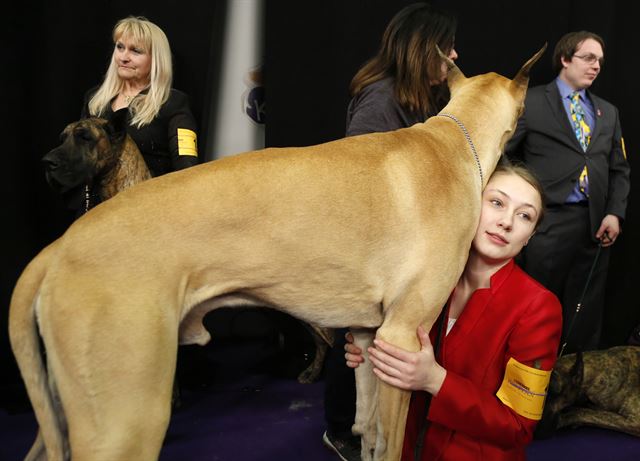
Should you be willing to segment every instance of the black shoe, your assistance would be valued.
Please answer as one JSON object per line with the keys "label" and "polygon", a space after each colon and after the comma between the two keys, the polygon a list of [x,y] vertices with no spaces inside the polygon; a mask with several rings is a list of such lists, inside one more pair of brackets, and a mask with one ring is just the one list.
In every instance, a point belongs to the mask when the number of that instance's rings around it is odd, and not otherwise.
{"label": "black shoe", "polygon": [[326,446],[337,454],[342,461],[361,461],[361,447],[360,438],[356,436],[351,436],[343,438],[336,437],[329,435],[326,430],[323,435],[323,442]]}

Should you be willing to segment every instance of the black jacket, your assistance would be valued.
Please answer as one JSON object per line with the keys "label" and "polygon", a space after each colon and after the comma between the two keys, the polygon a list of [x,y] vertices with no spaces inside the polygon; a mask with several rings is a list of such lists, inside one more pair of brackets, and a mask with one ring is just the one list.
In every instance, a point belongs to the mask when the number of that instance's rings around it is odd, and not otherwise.
{"label": "black jacket", "polygon": [[[560,92],[554,79],[550,84],[531,88],[527,93],[524,112],[518,122],[515,134],[506,146],[506,152],[509,157],[522,160],[541,182],[545,192],[548,207],[563,204],[574,187],[585,164],[588,170],[589,190],[590,227],[594,236],[605,215],[612,214],[624,220],[630,186],[630,169],[624,150],[619,115],[616,107],[590,92],[587,93],[593,105],[596,121],[588,149],[584,152],[575,135],[561,100]],[[544,221],[539,231],[544,231]]]}

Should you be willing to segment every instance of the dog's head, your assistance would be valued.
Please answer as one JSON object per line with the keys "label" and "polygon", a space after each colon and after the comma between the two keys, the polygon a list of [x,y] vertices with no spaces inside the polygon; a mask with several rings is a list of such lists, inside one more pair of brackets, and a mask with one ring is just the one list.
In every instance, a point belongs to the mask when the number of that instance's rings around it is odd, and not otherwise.
{"label": "dog's head", "polygon": [[[503,152],[504,146],[513,134],[518,120],[524,109],[524,102],[528,86],[530,70],[545,52],[547,43],[528,60],[523,65],[512,80],[493,72],[467,78],[453,61],[445,55],[438,49],[441,58],[446,62],[448,69],[447,80],[451,96],[449,104],[444,108],[443,112],[462,114],[472,111],[480,116],[483,121],[494,129],[499,131],[501,137],[497,140],[499,149],[491,153],[496,163]],[[478,132],[487,132],[486,127],[479,126]]]}
{"label": "dog's head", "polygon": [[116,164],[122,151],[121,147],[126,137],[127,117],[127,108],[115,112],[109,120],[98,118],[83,119],[69,124],[61,134],[61,145],[53,149],[44,156],[42,160],[44,164],[46,180],[52,188],[58,192],[63,193],[77,186],[86,184],[91,185],[98,176],[102,175]]}
{"label": "dog's head", "polygon": [[536,438],[545,438],[551,435],[558,426],[558,420],[560,415],[563,410],[575,404],[581,400],[583,395],[582,388],[584,376],[584,365],[582,352],[578,351],[577,353],[562,357],[557,361],[551,376],[546,400],[542,418],[536,429]]}

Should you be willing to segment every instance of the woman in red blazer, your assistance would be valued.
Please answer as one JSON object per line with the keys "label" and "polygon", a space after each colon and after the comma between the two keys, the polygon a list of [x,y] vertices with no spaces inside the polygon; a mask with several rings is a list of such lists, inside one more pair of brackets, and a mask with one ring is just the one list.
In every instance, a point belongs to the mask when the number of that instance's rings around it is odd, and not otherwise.
{"label": "woman in red blazer", "polygon": [[[408,352],[379,340],[368,350],[376,375],[387,384],[413,391],[407,422],[402,460],[469,460],[512,461],[525,459],[525,447],[531,441],[535,425],[541,416],[551,369],[555,362],[561,334],[561,306],[556,297],[515,265],[513,259],[527,243],[543,215],[541,187],[528,171],[521,167],[499,166],[484,189],[481,217],[465,269],[447,304],[444,328],[436,361],[432,345],[436,340],[439,322],[434,325],[430,336],[419,326],[418,333],[422,346],[419,352]],[[347,364],[354,368],[364,360],[361,350],[347,342]],[[426,402],[429,397],[431,402],[425,419]]]}

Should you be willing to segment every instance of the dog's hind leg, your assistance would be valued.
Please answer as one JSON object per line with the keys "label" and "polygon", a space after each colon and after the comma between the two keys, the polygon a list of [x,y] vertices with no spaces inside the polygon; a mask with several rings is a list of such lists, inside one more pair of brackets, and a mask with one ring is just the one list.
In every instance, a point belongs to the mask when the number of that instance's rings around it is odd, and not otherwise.
{"label": "dog's hind leg", "polygon": [[33,444],[25,458],[24,461],[47,461],[47,456],[43,438],[40,430],[39,429],[36,438]]}
{"label": "dog's hind leg", "polygon": [[[67,391],[62,397],[68,419],[72,461],[106,461],[121,460],[154,461],[158,459],[170,418],[173,381],[176,354],[156,354],[151,348],[165,349],[167,345],[151,341],[149,347],[141,351],[129,351],[119,348],[112,351],[115,360],[109,363],[97,359],[92,370],[84,370],[88,374],[93,373],[99,376],[100,386],[72,387],[67,383]],[[80,396],[84,392],[86,396],[69,404],[70,393]]]}
{"label": "dog's hind leg", "polygon": [[312,383],[316,381],[321,373],[329,346],[333,346],[333,330],[329,329],[325,329],[310,325],[305,322],[301,322],[304,327],[311,336],[315,345],[315,354],[312,363],[304,370],[300,373],[297,379],[299,383]]}
{"label": "dog's hind leg", "polygon": [[[168,299],[160,296],[140,303],[140,290],[133,285],[108,291],[93,285],[84,290],[65,291],[65,303],[53,302],[43,315],[46,320],[43,335],[50,367],[55,377],[61,404],[67,419],[72,461],[106,461],[121,460],[154,461],[158,458],[170,417],[172,387],[177,357],[178,325],[168,307],[172,305]],[[153,292],[154,288],[145,285],[143,289]]]}

